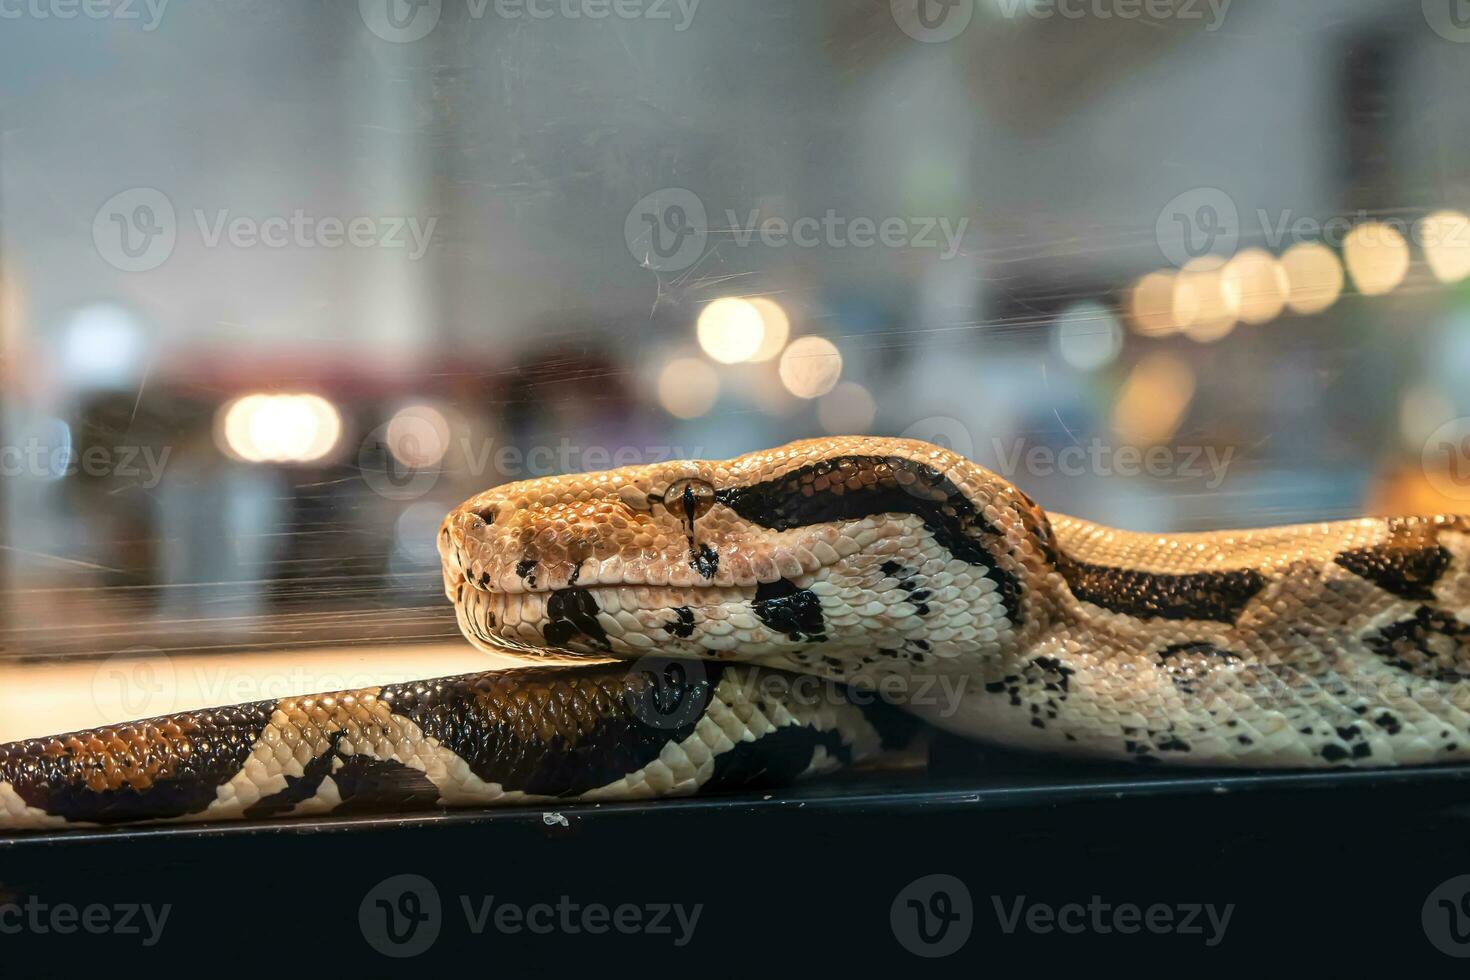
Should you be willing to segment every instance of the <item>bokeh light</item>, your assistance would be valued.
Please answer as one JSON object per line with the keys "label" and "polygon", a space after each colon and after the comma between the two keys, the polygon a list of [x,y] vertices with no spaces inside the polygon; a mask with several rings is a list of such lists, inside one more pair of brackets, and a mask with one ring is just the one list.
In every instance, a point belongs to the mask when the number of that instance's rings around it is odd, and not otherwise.
{"label": "bokeh light", "polygon": [[399,463],[409,468],[426,468],[439,464],[447,454],[450,444],[450,425],[444,414],[431,405],[409,405],[400,410],[390,419],[385,432],[385,442],[388,450]]}
{"label": "bokeh light", "polygon": [[1137,446],[1151,446],[1167,441],[1177,431],[1193,398],[1196,384],[1194,372],[1187,362],[1173,354],[1155,353],[1141,360],[1124,383],[1114,407],[1112,423],[1114,431],[1127,443]]}
{"label": "bokeh light", "polygon": [[1226,303],[1239,319],[1248,324],[1262,324],[1274,319],[1283,312],[1288,298],[1290,286],[1286,272],[1274,257],[1262,249],[1252,248],[1241,251],[1227,263],[1222,273],[1221,285]]}
{"label": "bokeh light", "polygon": [[657,382],[658,401],[667,413],[682,419],[694,419],[705,415],[716,403],[720,390],[720,379],[716,371],[707,363],[696,358],[682,357],[670,360],[660,372]]}
{"label": "bokeh light", "polygon": [[320,396],[312,394],[261,394],[248,395],[229,402],[220,409],[216,429],[218,443],[221,449],[233,458],[252,463],[310,463],[324,459],[336,448],[342,432],[341,416],[332,404]]}
{"label": "bokeh light", "polygon": [[1360,293],[1369,296],[1386,294],[1401,284],[1408,270],[1410,259],[1408,244],[1397,230],[1383,222],[1369,221],[1354,227],[1343,240],[1344,259],[1348,272]]}
{"label": "bokeh light", "polygon": [[75,312],[69,319],[64,329],[61,364],[64,377],[71,384],[81,387],[131,387],[145,371],[148,354],[143,328],[137,317],[122,307],[106,303],[89,305]]}
{"label": "bokeh light", "polygon": [[824,431],[834,435],[868,435],[875,419],[877,408],[874,398],[866,388],[854,382],[842,382],[817,402],[817,418]]}
{"label": "bokeh light", "polygon": [[799,398],[812,399],[821,397],[834,389],[841,377],[843,363],[841,354],[830,341],[819,337],[802,337],[790,344],[782,355],[779,367],[781,379],[788,391]]}
{"label": "bokeh light", "polygon": [[1131,325],[1137,333],[1147,336],[1166,336],[1178,330],[1174,310],[1175,295],[1173,275],[1163,272],[1154,272],[1140,278],[1129,295],[1128,314]]}
{"label": "bokeh light", "polygon": [[1345,280],[1343,268],[1336,254],[1328,247],[1319,243],[1309,242],[1295,245],[1288,249],[1279,261],[1288,281],[1288,306],[1297,314],[1310,315],[1324,311],[1336,303],[1342,291]]}
{"label": "bokeh light", "polygon": [[1470,218],[1458,211],[1445,210],[1433,213],[1423,220],[1420,230],[1427,262],[1434,276],[1442,283],[1456,283],[1470,276]]}
{"label": "bokeh light", "polygon": [[785,309],[774,300],[764,297],[756,297],[748,300],[749,304],[756,309],[762,319],[763,333],[762,340],[757,350],[748,359],[753,362],[765,362],[776,358],[785,347],[790,335],[790,318]]}
{"label": "bokeh light", "polygon": [[734,297],[726,297],[710,303],[700,314],[697,325],[698,342],[705,353],[715,361],[725,364],[732,364],[750,360],[762,349],[765,333],[765,323],[760,309],[750,301]]}
{"label": "bokeh light", "polygon": [[1233,330],[1237,320],[1223,289],[1223,259],[1213,255],[1193,259],[1182,268],[1175,280],[1173,309],[1176,327],[1192,339],[1202,343],[1210,343],[1223,338]]}
{"label": "bokeh light", "polygon": [[1085,301],[1071,305],[1059,315],[1052,331],[1052,339],[1054,348],[1063,361],[1077,370],[1094,371],[1111,363],[1121,351],[1123,343],[1123,330],[1114,311],[1094,301]]}

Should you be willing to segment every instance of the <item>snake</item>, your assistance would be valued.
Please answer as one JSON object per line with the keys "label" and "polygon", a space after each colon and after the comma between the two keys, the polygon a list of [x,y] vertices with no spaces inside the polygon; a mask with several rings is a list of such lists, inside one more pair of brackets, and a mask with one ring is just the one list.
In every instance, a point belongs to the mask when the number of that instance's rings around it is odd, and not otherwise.
{"label": "snake", "polygon": [[514,482],[490,489],[456,507],[437,530],[445,593],[470,644],[521,659],[514,669],[218,707],[0,745],[0,828],[8,830],[441,810],[445,808],[632,801],[773,787],[893,757],[936,728],[966,741],[1033,752],[1164,766],[1275,769],[1414,766],[1470,758],[1470,518],[1453,515],[1358,519],[1269,528],[1168,534],[1123,531],[1045,510],[1008,480],[945,448],[903,439],[832,436],[720,461],[675,461]]}

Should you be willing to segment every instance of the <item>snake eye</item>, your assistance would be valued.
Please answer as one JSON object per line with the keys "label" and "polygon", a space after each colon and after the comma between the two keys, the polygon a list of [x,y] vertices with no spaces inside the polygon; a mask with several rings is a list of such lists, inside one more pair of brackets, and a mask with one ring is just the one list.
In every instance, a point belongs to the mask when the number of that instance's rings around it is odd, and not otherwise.
{"label": "snake eye", "polygon": [[691,524],[710,510],[714,503],[714,488],[702,481],[687,479],[672,483],[663,495],[663,502],[670,511],[680,515]]}

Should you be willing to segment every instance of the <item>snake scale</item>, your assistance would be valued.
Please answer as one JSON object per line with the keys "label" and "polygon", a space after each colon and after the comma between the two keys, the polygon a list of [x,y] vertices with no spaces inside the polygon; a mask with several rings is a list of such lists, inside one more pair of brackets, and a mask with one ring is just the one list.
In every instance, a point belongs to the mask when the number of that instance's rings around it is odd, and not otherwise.
{"label": "snake scale", "polygon": [[1368,519],[1267,529],[1167,535],[1131,533],[1044,511],[1008,482],[950,451],[914,441],[856,437],[805,441],[723,462],[675,462],[505,484],[456,507],[438,531],[445,590],[471,643],[539,660],[527,668],[197,711],[0,746],[0,827],[13,829],[421,809],[559,800],[629,800],[777,784],[883,755],[927,724],[987,743],[1149,763],[1267,768],[1414,765],[1470,758],[1470,525],[1464,517]]}

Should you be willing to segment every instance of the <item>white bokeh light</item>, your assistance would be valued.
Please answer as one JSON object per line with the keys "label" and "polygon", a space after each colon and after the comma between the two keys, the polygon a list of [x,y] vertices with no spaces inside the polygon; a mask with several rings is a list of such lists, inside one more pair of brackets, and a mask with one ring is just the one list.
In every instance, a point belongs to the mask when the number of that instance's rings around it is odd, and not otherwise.
{"label": "white bokeh light", "polygon": [[697,326],[698,341],[705,353],[715,361],[725,364],[734,364],[750,360],[761,350],[765,335],[765,323],[761,310],[749,300],[733,297],[726,297],[710,303],[700,314]]}
{"label": "white bokeh light", "polygon": [[1083,301],[1068,307],[1057,317],[1052,334],[1053,347],[1064,362],[1079,371],[1093,371],[1103,367],[1115,360],[1123,347],[1123,330],[1116,313],[1096,301]]}
{"label": "white bokeh light", "polygon": [[782,382],[790,393],[799,398],[808,399],[818,398],[833,390],[840,379],[843,365],[842,356],[834,344],[823,338],[810,336],[800,338],[789,345],[781,357],[779,371]]}
{"label": "white bokeh light", "polygon": [[341,417],[336,408],[322,396],[311,394],[260,394],[247,395],[228,403],[220,409],[216,427],[217,441],[221,449],[234,458],[251,463],[308,463],[323,460],[337,447],[342,431]]}

